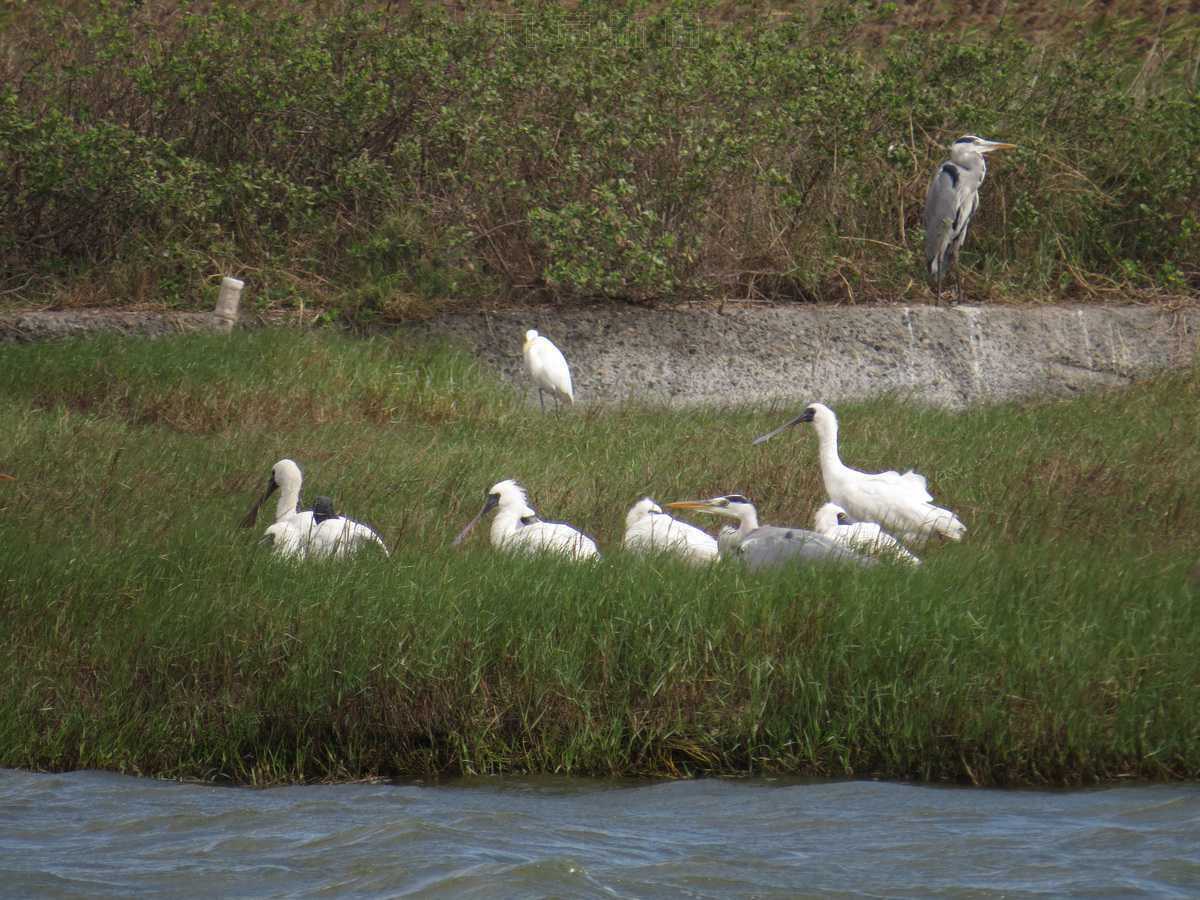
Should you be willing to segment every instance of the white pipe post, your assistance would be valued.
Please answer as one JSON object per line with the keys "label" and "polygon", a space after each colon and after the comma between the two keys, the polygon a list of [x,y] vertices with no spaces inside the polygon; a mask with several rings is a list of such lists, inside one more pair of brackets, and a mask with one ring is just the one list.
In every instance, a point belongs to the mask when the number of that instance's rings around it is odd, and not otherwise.
{"label": "white pipe post", "polygon": [[222,279],[221,286],[213,316],[216,329],[224,333],[230,333],[237,322],[241,293],[245,283],[240,280],[227,276]]}

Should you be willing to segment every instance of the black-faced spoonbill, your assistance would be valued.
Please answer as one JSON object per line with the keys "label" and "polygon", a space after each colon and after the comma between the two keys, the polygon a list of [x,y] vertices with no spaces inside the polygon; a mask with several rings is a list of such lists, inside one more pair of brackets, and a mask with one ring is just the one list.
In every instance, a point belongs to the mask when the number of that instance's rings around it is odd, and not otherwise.
{"label": "black-faced spoonbill", "polygon": [[751,569],[780,566],[790,563],[847,563],[864,567],[875,565],[875,561],[836,543],[821,535],[805,529],[758,524],[756,507],[745,497],[736,493],[701,501],[677,501],[666,504],[667,508],[704,512],[735,519],[739,522],[738,532],[724,543]]}
{"label": "black-faced spoonbill", "polygon": [[927,269],[930,277],[936,283],[936,300],[940,301],[944,276],[949,267],[955,267],[957,294],[961,300],[961,282],[957,270],[958,253],[965,239],[970,222],[978,207],[980,187],[986,176],[985,154],[1002,149],[1015,149],[1015,145],[987,140],[974,135],[964,135],[951,144],[950,158],[940,165],[928,186],[924,210],[925,240],[924,244]]}
{"label": "black-faced spoonbill", "polygon": [[911,470],[902,475],[894,471],[870,474],[844,466],[838,454],[838,423],[834,412],[822,403],[812,403],[802,414],[754,440],[755,445],[762,443],[789,427],[806,422],[813,423],[818,435],[820,468],[827,496],[855,521],[878,523],[904,544],[922,544],[935,534],[951,540],[960,541],[966,533],[966,526],[949,510],[933,505],[925,477]]}
{"label": "black-faced spoonbill", "polygon": [[528,502],[524,490],[516,481],[509,479],[495,484],[488,490],[484,506],[452,541],[452,547],[461,544],[485,514],[497,509],[490,531],[491,544],[497,549],[516,552],[547,552],[560,554],[572,560],[581,560],[600,557],[594,540],[567,524],[541,521]]}
{"label": "black-faced spoonbill", "polygon": [[816,513],[814,519],[814,530],[839,544],[873,556],[889,557],[900,560],[912,565],[920,565],[920,560],[905,548],[892,536],[884,531],[877,523],[869,522],[850,523],[844,510],[836,504],[830,502],[823,505]]}
{"label": "black-faced spoonbill", "polygon": [[256,522],[258,510],[277,489],[280,493],[276,503],[275,521],[266,530],[264,537],[278,555],[299,559],[311,557],[344,557],[367,545],[377,545],[387,556],[387,549],[379,535],[367,525],[335,514],[330,498],[319,496],[312,510],[300,511],[300,495],[303,476],[298,465],[290,459],[282,459],[273,466],[265,492],[249,511],[241,522],[242,527],[252,527]]}
{"label": "black-faced spoonbill", "polygon": [[541,406],[544,412],[544,392],[548,391],[555,397],[556,409],[559,401],[573,403],[573,391],[570,370],[563,354],[550,340],[540,335],[536,330],[530,329],[526,333],[523,349],[524,360],[531,377],[538,389]]}
{"label": "black-faced spoonbill", "polygon": [[679,556],[690,562],[702,563],[714,560],[718,557],[717,541],[701,529],[676,519],[663,512],[662,508],[650,498],[646,497],[636,502],[626,515],[626,529],[623,541],[624,547],[635,552],[647,553],[664,552]]}

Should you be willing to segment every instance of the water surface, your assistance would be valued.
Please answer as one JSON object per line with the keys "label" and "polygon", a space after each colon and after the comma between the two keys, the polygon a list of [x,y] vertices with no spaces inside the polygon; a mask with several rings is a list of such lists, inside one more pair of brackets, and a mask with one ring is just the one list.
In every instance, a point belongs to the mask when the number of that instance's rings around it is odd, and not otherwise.
{"label": "water surface", "polygon": [[291,787],[259,790],[172,783],[93,772],[50,775],[0,769],[0,895],[7,897],[395,897],[929,897],[1124,896],[1189,897],[1200,895],[1200,785],[1136,786],[1084,791],[1007,791],[927,787],[877,782],[699,781],[657,783],[559,779],[472,780],[437,786],[370,784]]}

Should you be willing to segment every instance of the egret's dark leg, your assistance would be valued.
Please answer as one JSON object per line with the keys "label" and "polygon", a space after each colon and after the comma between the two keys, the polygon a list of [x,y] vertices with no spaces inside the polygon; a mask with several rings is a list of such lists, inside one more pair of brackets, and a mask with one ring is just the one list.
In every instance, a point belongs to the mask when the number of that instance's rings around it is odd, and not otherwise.
{"label": "egret's dark leg", "polygon": [[539,396],[539,400],[541,407],[542,412],[545,412],[544,398],[544,394],[543,390],[540,386],[538,389]]}

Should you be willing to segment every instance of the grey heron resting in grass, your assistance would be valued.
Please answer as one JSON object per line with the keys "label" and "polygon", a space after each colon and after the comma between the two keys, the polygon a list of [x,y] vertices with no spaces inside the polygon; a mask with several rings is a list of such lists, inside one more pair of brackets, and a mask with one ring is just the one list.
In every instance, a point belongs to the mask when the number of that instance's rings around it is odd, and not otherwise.
{"label": "grey heron resting in grass", "polygon": [[526,332],[526,339],[523,346],[523,355],[526,366],[539,392],[539,400],[544,413],[544,392],[549,391],[555,399],[557,410],[560,400],[569,403],[574,402],[570,369],[561,351],[547,338],[541,335],[535,330],[531,329]]}
{"label": "grey heron resting in grass", "polygon": [[788,428],[801,423],[813,423],[818,435],[820,469],[828,497],[858,522],[874,522],[893,532],[898,540],[907,544],[922,544],[934,535],[957,541],[965,537],[966,527],[951,511],[934,505],[924,476],[911,470],[901,474],[895,471],[867,473],[843,465],[838,450],[838,421],[833,411],[822,403],[812,403],[800,415],[754,440],[753,444],[761,444]]}
{"label": "grey heron resting in grass", "polygon": [[336,514],[330,497],[318,497],[312,510],[302,511],[300,505],[302,474],[298,465],[290,459],[281,459],[273,466],[264,494],[251,508],[241,522],[242,527],[253,527],[256,522],[258,510],[275,491],[279,491],[274,522],[266,530],[264,536],[278,555],[291,558],[325,557],[342,558],[368,545],[375,545],[387,556],[387,549],[379,535],[367,525]]}
{"label": "grey heron resting in grass", "polygon": [[936,299],[940,302],[943,282],[948,267],[955,267],[957,296],[962,299],[961,281],[957,268],[958,255],[979,202],[978,192],[986,176],[986,154],[1003,149],[1014,149],[1015,145],[988,140],[968,133],[951,144],[950,157],[940,165],[928,186],[924,210],[925,240],[925,255],[928,271],[936,286]]}
{"label": "grey heron resting in grass", "polygon": [[568,524],[542,521],[528,502],[524,489],[514,480],[508,479],[497,483],[488,490],[483,508],[452,541],[452,547],[461,544],[483,517],[493,509],[497,510],[490,532],[491,543],[497,549],[513,552],[540,553],[548,552],[560,554],[571,560],[582,560],[600,557],[595,541]]}
{"label": "grey heron resting in grass", "polygon": [[845,563],[864,567],[875,565],[875,561],[838,544],[817,533],[801,528],[759,525],[756,508],[747,498],[739,494],[731,494],[700,501],[679,501],[668,503],[666,508],[704,512],[735,519],[740,523],[736,534],[722,541],[722,548],[743,561],[751,569],[770,568],[792,563]]}

